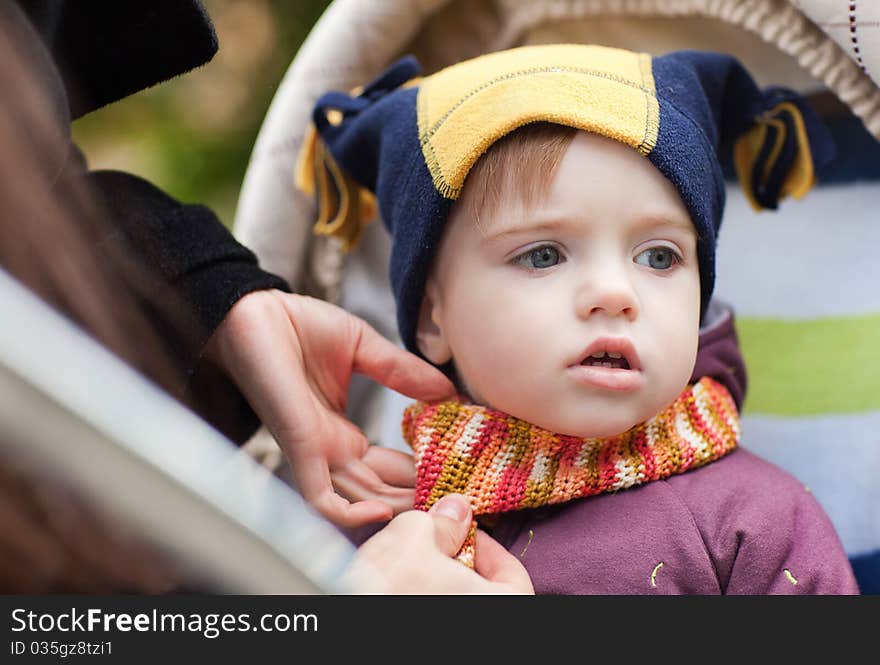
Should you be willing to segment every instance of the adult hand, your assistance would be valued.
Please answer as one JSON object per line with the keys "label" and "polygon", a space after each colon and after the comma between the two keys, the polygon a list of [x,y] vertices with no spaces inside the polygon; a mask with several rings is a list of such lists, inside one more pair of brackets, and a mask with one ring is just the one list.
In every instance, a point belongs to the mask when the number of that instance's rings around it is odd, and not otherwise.
{"label": "adult hand", "polygon": [[361,546],[345,582],[358,593],[415,594],[534,594],[528,574],[520,561],[484,532],[477,530],[475,568],[471,570],[452,557],[459,551],[470,529],[472,514],[467,498],[453,493],[441,499],[427,512],[412,510],[399,515]]}
{"label": "adult hand", "polygon": [[280,445],[291,464],[294,481],[302,494],[321,514],[339,526],[352,527],[386,519],[413,507],[415,470],[411,455],[369,444],[362,431],[346,418],[345,411],[348,387],[352,372],[362,373],[392,389],[413,398],[428,401],[441,399],[454,394],[454,386],[439,370],[382,337],[364,321],[331,304],[312,298],[274,290],[253,292],[237,302],[215,332],[205,352],[228,373]]}

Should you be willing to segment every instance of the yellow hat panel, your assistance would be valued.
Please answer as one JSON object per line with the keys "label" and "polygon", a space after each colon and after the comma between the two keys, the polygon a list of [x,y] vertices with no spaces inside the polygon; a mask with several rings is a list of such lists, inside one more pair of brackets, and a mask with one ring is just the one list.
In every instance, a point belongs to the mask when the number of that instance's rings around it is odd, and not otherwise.
{"label": "yellow hat panel", "polygon": [[519,127],[531,122],[546,121],[589,131],[617,140],[647,155],[655,146],[659,125],[659,109],[649,55],[599,46],[567,45],[551,45],[520,48],[486,55],[445,69],[420,81],[417,104],[419,138],[425,160],[438,192],[449,199],[456,199],[473,164],[494,142]]}

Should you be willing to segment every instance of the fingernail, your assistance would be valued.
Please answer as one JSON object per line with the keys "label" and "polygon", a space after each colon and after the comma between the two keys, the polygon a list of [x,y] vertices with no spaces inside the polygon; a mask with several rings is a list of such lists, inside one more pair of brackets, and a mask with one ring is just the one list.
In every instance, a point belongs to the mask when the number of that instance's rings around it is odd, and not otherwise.
{"label": "fingernail", "polygon": [[442,498],[436,503],[432,507],[429,512],[447,517],[456,521],[461,522],[470,518],[470,507],[468,501],[463,495],[453,494]]}

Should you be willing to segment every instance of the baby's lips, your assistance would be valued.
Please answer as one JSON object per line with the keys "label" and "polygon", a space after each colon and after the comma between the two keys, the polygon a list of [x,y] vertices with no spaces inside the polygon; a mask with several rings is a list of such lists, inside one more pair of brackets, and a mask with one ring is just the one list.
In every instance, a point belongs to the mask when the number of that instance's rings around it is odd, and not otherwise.
{"label": "baby's lips", "polygon": [[596,354],[613,354],[618,355],[628,363],[629,370],[641,371],[642,367],[640,359],[633,343],[627,337],[613,336],[603,336],[597,338],[589,344],[585,350],[581,353],[578,359],[573,365],[590,365],[590,359]]}
{"label": "baby's lips", "polygon": [[645,385],[645,376],[642,371],[637,370],[605,367],[593,365],[574,365],[569,367],[567,371],[574,381],[588,387],[616,392],[631,392],[639,389]]}

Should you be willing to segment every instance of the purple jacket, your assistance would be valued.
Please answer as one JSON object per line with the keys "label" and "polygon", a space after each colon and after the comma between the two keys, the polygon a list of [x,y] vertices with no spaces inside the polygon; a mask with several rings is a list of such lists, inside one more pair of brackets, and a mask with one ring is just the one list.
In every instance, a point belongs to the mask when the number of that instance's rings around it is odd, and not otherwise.
{"label": "purple jacket", "polygon": [[[521,560],[531,576],[537,594],[857,594],[858,590],[851,567],[831,522],[807,488],[792,476],[742,448],[705,467],[622,491],[500,516],[490,534]],[[724,312],[701,336],[695,378],[709,375],[726,385],[740,408],[745,390],[745,374],[731,314]]]}
{"label": "purple jacket", "polygon": [[850,565],[831,522],[808,490],[790,475],[741,448],[706,467],[630,489],[553,506],[502,515],[491,534],[520,559],[528,571],[537,593],[554,594],[854,594],[859,593]]}

